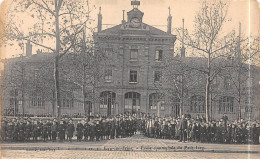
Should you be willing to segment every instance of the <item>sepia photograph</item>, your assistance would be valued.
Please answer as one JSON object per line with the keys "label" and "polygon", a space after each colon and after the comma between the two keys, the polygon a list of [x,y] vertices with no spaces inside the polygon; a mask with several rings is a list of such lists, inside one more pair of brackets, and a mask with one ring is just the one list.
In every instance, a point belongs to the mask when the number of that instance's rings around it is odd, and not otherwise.
{"label": "sepia photograph", "polygon": [[0,159],[6,159],[260,159],[260,0],[3,0],[0,4],[0,123]]}

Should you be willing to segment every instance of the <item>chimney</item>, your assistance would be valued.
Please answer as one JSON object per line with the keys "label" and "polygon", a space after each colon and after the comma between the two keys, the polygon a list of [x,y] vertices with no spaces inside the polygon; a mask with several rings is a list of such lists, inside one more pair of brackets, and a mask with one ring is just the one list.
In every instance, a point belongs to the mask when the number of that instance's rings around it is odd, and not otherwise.
{"label": "chimney", "polygon": [[122,23],[124,26],[126,22],[125,19],[125,10],[121,10],[123,11],[123,18]]}
{"label": "chimney", "polygon": [[102,20],[101,7],[99,7],[98,21],[98,31],[99,33],[102,29]]}
{"label": "chimney", "polygon": [[167,33],[170,34],[171,34],[172,22],[172,17],[170,11],[171,13],[170,8],[169,6],[168,10],[169,8],[169,15],[167,21],[168,21],[167,28]]}
{"label": "chimney", "polygon": [[32,56],[32,46],[29,39],[28,41],[27,39],[26,48],[26,56],[28,57]]}
{"label": "chimney", "polygon": [[182,19],[183,25],[182,33],[183,31],[182,36],[182,43],[181,52],[181,56],[182,58],[185,57],[185,53],[184,40],[184,19]]}

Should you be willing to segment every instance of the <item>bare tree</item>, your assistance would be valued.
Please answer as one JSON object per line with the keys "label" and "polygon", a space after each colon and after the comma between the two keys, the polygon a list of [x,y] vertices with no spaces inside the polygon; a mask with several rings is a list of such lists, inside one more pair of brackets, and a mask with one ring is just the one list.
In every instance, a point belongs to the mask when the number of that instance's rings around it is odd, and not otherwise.
{"label": "bare tree", "polygon": [[[15,2],[13,9],[12,7],[12,12],[9,12],[8,17],[9,21],[6,26],[7,36],[9,40],[14,40],[19,41],[30,40],[30,42],[42,48],[51,52],[55,55],[54,60],[54,74],[55,92],[57,116],[59,119],[61,115],[61,100],[60,83],[59,62],[62,57],[68,53],[75,53],[79,47],[81,49],[82,39],[82,34],[84,27],[91,29],[91,25],[90,25],[93,20],[89,17],[92,10],[89,5],[89,0],[77,0],[73,1],[67,0],[30,0],[22,1],[24,0],[19,0]],[[16,21],[18,16],[22,16],[19,14],[26,14],[24,13],[30,14],[31,21],[35,21],[34,25],[29,30],[27,33],[23,32],[21,25],[22,26],[28,20],[22,20],[18,25]]]}
{"label": "bare tree", "polygon": [[[229,4],[220,0],[206,1],[206,0],[202,2],[200,10],[195,17],[195,22],[194,20],[195,26],[194,33],[190,34],[186,29],[184,39],[184,44],[185,44],[193,49],[195,54],[199,56],[203,57],[207,59],[207,66],[197,69],[204,73],[206,77],[205,97],[206,117],[206,121],[209,121],[210,95],[211,85],[215,77],[223,70],[230,65],[228,61],[223,62],[219,60],[225,59],[226,61],[230,54],[228,50],[235,42],[236,40],[234,36],[234,32],[231,32],[225,35],[222,34],[223,25],[228,21],[227,16],[228,8]],[[178,30],[179,35],[181,35],[181,29]]]}

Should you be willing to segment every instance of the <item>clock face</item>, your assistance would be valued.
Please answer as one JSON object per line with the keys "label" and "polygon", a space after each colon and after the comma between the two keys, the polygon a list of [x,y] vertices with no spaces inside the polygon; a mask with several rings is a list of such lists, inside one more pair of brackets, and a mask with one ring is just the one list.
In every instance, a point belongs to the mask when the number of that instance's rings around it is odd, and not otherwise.
{"label": "clock face", "polygon": [[133,27],[139,27],[141,23],[140,22],[139,18],[135,17],[136,18],[132,18],[130,22],[132,26]]}

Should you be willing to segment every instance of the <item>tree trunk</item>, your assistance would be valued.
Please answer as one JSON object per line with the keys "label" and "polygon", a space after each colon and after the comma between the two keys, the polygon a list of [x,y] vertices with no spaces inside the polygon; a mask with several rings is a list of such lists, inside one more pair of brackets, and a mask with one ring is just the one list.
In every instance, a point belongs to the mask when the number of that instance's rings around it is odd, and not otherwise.
{"label": "tree trunk", "polygon": [[209,109],[210,105],[209,107],[210,94],[209,96],[210,92],[209,94],[210,87],[210,83],[209,76],[207,76],[206,90],[205,103],[206,122],[209,122]]}
{"label": "tree trunk", "polygon": [[58,67],[59,69],[58,63],[59,59],[56,55],[55,59],[54,68],[54,75],[55,85],[55,89],[56,105],[56,116],[59,121],[61,117],[61,105],[60,92],[59,77],[59,72]]}
{"label": "tree trunk", "polygon": [[86,101],[86,95],[85,88],[86,90],[85,85],[86,83],[85,78],[86,80],[85,70],[86,68],[84,62],[83,65],[83,78],[81,79],[83,79],[82,83],[83,81],[82,89],[83,103],[83,108],[85,115],[85,116],[89,115],[88,111],[89,113],[89,110],[87,110]]}
{"label": "tree trunk", "polygon": [[59,121],[61,117],[61,102],[60,93],[59,76],[59,66],[60,52],[60,36],[59,19],[59,9],[58,2],[59,1],[55,0],[55,18],[56,36],[56,55],[54,65],[54,76],[55,84],[56,100],[56,104],[57,108],[56,113],[57,111],[56,116]]}

